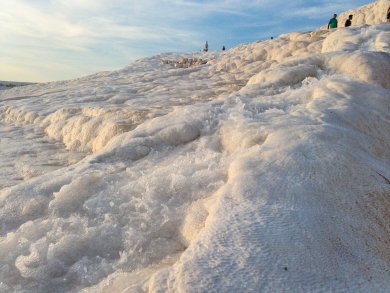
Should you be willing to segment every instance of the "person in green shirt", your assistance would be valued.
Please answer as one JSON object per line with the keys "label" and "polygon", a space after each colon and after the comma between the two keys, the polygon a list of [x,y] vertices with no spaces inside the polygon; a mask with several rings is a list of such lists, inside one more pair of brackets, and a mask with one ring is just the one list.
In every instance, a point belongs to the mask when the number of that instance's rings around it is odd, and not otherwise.
{"label": "person in green shirt", "polygon": [[331,19],[330,20],[328,24],[328,28],[327,26],[328,30],[329,28],[334,29],[332,28],[337,28],[338,23],[337,18],[337,14],[334,14],[333,18]]}

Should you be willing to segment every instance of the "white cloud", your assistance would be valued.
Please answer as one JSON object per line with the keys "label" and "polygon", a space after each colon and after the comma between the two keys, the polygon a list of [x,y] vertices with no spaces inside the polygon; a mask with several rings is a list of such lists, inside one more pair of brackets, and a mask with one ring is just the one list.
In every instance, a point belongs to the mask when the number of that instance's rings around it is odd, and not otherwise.
{"label": "white cloud", "polygon": [[[194,45],[197,33],[188,29],[177,28],[170,22],[164,21],[164,17],[158,14],[156,2],[150,1],[143,4],[132,5],[130,1],[119,1],[113,2],[102,0],[98,1],[84,0],[66,0],[40,1],[14,0],[1,2],[0,19],[0,36],[2,43],[0,54],[14,60],[23,59],[27,68],[30,63],[32,68],[47,70],[44,66],[35,66],[39,63],[49,64],[53,72],[56,66],[60,74],[49,74],[47,79],[58,79],[71,77],[64,71],[69,70],[56,65],[57,60],[66,60],[68,56],[73,55],[80,61],[79,67],[85,69],[83,74],[92,73],[97,64],[107,64],[107,58],[115,59],[122,58],[123,65],[127,63],[130,58],[139,57],[141,53],[131,56],[130,52],[134,52],[133,47],[138,47],[142,43],[166,43],[169,47],[178,42]],[[23,64],[16,62],[3,63],[0,79],[14,79],[15,72],[23,73],[19,79],[42,80],[42,72],[34,79],[31,75],[32,69],[21,70]],[[88,58],[93,56],[96,60],[86,65]],[[148,14],[151,9],[155,9],[147,18],[143,13]],[[10,70],[12,63],[18,70]],[[143,55],[149,54],[146,47]],[[42,52],[46,52],[46,56],[42,56]],[[121,56],[113,56],[113,54],[121,54]],[[61,65],[67,65],[62,61]]]}
{"label": "white cloud", "polygon": [[[44,42],[50,46],[56,46],[69,49],[80,50],[102,39],[117,39],[142,41],[147,40],[165,40],[167,35],[174,35],[190,39],[194,32],[186,30],[175,29],[167,22],[163,22],[164,14],[157,17],[152,16],[158,11],[152,12],[146,19],[143,13],[149,13],[152,7],[157,7],[157,2],[149,1],[143,4],[132,5],[132,1],[118,1],[122,2],[130,2],[130,5],[123,3],[123,8],[120,12],[121,5],[113,5],[108,1],[74,0],[56,0],[40,6],[30,5],[28,1],[14,0],[5,2],[0,13],[0,32],[3,39],[30,38]],[[174,9],[168,12],[174,16],[179,12]],[[128,18],[123,22],[125,14]]]}

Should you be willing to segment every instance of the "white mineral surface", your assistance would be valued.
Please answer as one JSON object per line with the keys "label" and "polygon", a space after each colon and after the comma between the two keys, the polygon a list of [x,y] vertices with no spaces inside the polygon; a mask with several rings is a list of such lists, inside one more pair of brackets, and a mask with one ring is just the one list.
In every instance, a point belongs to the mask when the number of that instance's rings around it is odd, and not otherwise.
{"label": "white mineral surface", "polygon": [[[0,292],[336,292],[390,292],[390,23],[384,23],[387,0],[381,0],[353,12],[369,21],[347,28],[301,33],[288,33],[272,40],[245,44],[224,52],[164,54],[137,61],[118,71],[100,73],[75,80],[32,85],[0,91]],[[207,64],[178,68],[161,61],[161,60],[206,60]]]}

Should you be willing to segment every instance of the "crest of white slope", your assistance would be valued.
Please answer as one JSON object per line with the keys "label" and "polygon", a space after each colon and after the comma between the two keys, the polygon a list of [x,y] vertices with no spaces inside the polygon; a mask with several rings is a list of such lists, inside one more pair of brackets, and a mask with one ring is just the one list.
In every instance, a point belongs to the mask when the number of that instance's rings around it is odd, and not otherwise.
{"label": "crest of white slope", "polygon": [[[273,40],[242,45],[223,53],[165,54],[137,61],[120,71],[106,72],[76,80],[35,85],[0,92],[1,163],[0,218],[0,291],[11,292],[143,292],[325,292],[329,291],[370,292],[390,291],[389,215],[390,203],[390,89],[390,25],[379,21],[378,16],[390,1],[378,1],[352,12],[376,23],[345,29],[287,34]],[[194,57],[209,60],[206,65],[183,68],[175,68],[160,61]]]}

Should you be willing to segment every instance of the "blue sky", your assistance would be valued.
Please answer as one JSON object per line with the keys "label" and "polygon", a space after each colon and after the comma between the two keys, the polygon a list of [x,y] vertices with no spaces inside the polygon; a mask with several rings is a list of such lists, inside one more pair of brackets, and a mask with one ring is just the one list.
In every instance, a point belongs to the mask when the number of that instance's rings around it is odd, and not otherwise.
{"label": "blue sky", "polygon": [[0,80],[27,81],[42,82],[74,78],[101,71],[121,68],[138,58],[171,51],[186,52],[199,51],[207,39],[211,50],[219,50],[224,45],[229,48],[241,43],[264,39],[287,32],[312,30],[326,23],[334,14],[372,2],[364,0],[298,0],[294,1],[278,0],[157,0],[5,0],[0,0]]}

